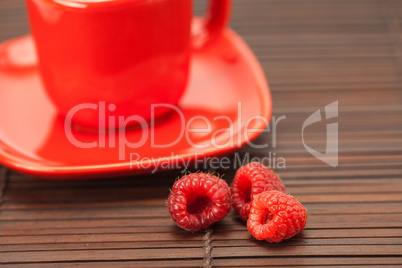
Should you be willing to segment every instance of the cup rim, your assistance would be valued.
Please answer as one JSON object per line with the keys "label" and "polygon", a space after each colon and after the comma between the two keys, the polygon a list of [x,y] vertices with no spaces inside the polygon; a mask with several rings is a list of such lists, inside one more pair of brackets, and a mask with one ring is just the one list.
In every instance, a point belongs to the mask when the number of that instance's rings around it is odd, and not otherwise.
{"label": "cup rim", "polygon": [[155,2],[156,1],[134,0],[121,0],[117,1],[113,0],[41,0],[41,2],[44,2],[50,4],[59,6],[65,8],[80,10],[84,10],[100,8],[108,8],[117,7],[128,4],[135,5],[139,5],[154,4]]}

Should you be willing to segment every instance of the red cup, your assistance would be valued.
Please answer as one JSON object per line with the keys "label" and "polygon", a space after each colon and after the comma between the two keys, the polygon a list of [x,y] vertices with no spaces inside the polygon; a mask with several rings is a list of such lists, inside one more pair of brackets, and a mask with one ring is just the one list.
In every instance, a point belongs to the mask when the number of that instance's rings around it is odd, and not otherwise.
{"label": "red cup", "polygon": [[[192,1],[187,0],[27,0],[27,5],[30,24],[36,47],[42,79],[47,92],[61,114],[73,122],[86,127],[108,127],[100,116],[112,115],[125,118],[135,115],[147,120],[151,120],[151,104],[163,104],[176,105],[183,94],[188,80],[190,59],[193,49],[202,49],[218,37],[226,26],[229,18],[231,0],[210,0],[208,12],[202,21],[202,25],[195,33],[191,34],[192,12]],[[153,115],[159,117],[168,110],[158,108]],[[101,115],[99,109],[101,103],[106,109],[105,114]]]}

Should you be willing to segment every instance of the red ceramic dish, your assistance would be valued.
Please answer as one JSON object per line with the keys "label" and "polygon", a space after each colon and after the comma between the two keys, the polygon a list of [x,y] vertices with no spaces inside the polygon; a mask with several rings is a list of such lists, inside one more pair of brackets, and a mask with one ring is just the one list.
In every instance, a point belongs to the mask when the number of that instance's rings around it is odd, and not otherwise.
{"label": "red ceramic dish", "polygon": [[[264,75],[256,58],[241,38],[228,29],[222,37],[207,49],[195,52],[191,65],[190,81],[185,94],[179,104],[182,116],[175,112],[161,120],[149,131],[134,129],[118,134],[108,133],[101,135],[78,129],[71,130],[74,139],[84,144],[96,144],[94,148],[80,148],[71,143],[66,136],[63,119],[58,116],[55,108],[46,94],[39,76],[36,57],[31,36],[26,36],[0,44],[0,162],[13,169],[33,176],[51,179],[72,179],[117,176],[151,172],[155,167],[164,168],[181,168],[180,164],[195,162],[199,164],[202,158],[223,154],[237,149],[258,136],[266,126],[261,119],[248,122],[249,118],[258,115],[269,120],[271,116],[272,106],[269,90]],[[211,124],[211,129],[203,132],[185,132],[190,134],[180,136],[184,123],[184,130],[191,128],[206,128],[205,123],[196,118],[203,115]],[[145,136],[147,140],[139,147],[131,146]],[[246,129],[256,129],[244,135]],[[231,127],[234,132],[224,131]]]}

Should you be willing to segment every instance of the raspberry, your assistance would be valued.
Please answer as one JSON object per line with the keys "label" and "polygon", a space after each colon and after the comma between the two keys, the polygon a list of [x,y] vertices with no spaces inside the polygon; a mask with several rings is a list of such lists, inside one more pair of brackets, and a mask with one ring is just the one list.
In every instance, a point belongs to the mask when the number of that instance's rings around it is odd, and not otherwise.
{"label": "raspberry", "polygon": [[307,217],[306,210],[302,204],[298,202],[295,198],[278,191],[269,191],[258,194],[254,198],[247,223],[248,230],[257,240],[266,240],[272,243],[278,243],[295,235],[305,228]]}
{"label": "raspberry", "polygon": [[233,206],[236,212],[243,220],[247,220],[250,211],[251,205],[252,200],[255,195],[265,191],[274,190],[285,192],[285,187],[279,177],[275,173],[265,166],[261,164],[256,162],[252,162],[242,167],[237,171],[234,179],[231,185],[231,188],[233,196]]}
{"label": "raspberry", "polygon": [[231,210],[231,193],[227,183],[223,180],[210,174],[200,173],[193,173],[183,177],[174,184],[167,202],[169,212],[174,222],[180,227],[187,230],[197,231],[206,228],[225,217]]}

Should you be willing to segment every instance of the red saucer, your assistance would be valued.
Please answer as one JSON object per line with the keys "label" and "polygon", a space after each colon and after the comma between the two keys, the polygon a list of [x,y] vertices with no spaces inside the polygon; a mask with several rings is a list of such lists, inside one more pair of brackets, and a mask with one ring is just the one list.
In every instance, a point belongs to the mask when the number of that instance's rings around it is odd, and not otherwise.
{"label": "red saucer", "polygon": [[[241,38],[228,29],[221,39],[209,48],[195,54],[192,61],[192,70],[188,88],[180,103],[183,119],[175,111],[168,117],[161,119],[152,130],[146,131],[135,129],[117,134],[103,136],[74,128],[72,134],[76,140],[84,143],[97,142],[96,147],[87,149],[76,147],[66,137],[63,119],[57,116],[56,110],[44,91],[38,72],[37,62],[31,37],[27,36],[11,40],[0,45],[0,162],[11,168],[30,175],[52,179],[71,179],[97,177],[107,177],[152,172],[156,166],[160,169],[171,168],[182,168],[189,162],[200,165],[202,158],[220,155],[239,148],[259,135],[265,126],[262,120],[253,120],[250,125],[247,119],[259,115],[269,120],[272,112],[272,105],[269,91],[264,75],[256,58]],[[182,136],[177,143],[167,146],[179,137],[183,128],[180,123],[188,124],[189,128],[206,128],[206,123],[198,118],[190,120],[196,116],[204,116],[211,124],[211,130]],[[134,144],[146,136],[146,142],[138,148],[122,145],[125,140]],[[152,143],[165,146],[165,148],[155,148]],[[194,144],[202,145],[206,148],[194,148]],[[250,131],[244,134],[245,128],[258,130]],[[231,126],[234,133],[228,132]],[[230,125],[230,119],[234,124]]]}

